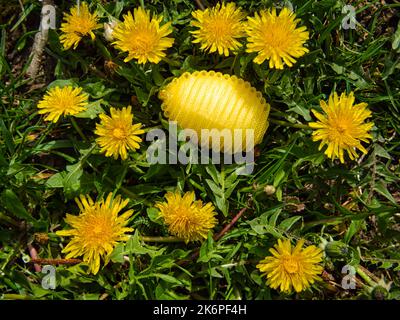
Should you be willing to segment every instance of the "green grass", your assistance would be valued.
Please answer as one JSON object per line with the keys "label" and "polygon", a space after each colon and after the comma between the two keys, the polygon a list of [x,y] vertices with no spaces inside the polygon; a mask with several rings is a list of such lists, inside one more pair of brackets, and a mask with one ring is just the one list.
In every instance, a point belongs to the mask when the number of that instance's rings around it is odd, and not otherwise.
{"label": "green grass", "polygon": [[[45,52],[52,67],[34,87],[25,76],[30,48],[38,24],[41,8],[39,1],[25,0],[23,12],[17,2],[10,4],[18,9],[0,19],[0,275],[0,291],[5,299],[370,299],[400,299],[400,212],[399,208],[400,140],[400,75],[398,13],[400,6],[395,0],[373,7],[375,1],[357,1],[357,30],[341,30],[343,0],[293,0],[297,15],[310,32],[309,53],[299,59],[294,67],[278,71],[269,69],[267,64],[255,65],[243,48],[237,55],[226,58],[201,52],[191,41],[189,22],[196,2],[187,0],[145,1],[145,6],[173,21],[175,44],[161,64],[140,66],[133,62],[124,63],[122,55],[104,40],[100,30],[96,32],[96,41],[85,40],[74,50],[63,51],[58,38],[59,31],[51,31]],[[271,105],[270,126],[259,148],[255,169],[251,176],[234,175],[235,165],[150,165],[146,160],[147,142],[126,161],[114,160],[101,155],[93,140],[97,113],[112,106],[132,105],[136,118],[148,128],[166,126],[157,95],[160,88],[174,77],[193,70],[215,70],[244,78],[260,91]],[[54,232],[65,227],[65,213],[79,213],[73,198],[80,194],[102,195],[114,192],[130,199],[129,206],[135,213],[129,224],[136,230],[126,245],[117,245],[110,263],[95,276],[86,274],[86,266],[57,265],[57,290],[44,290],[40,284],[44,274],[36,272],[29,260],[29,245],[35,247],[40,258],[63,258],[62,249],[67,243]],[[358,102],[367,102],[373,113],[373,140],[368,146],[368,154],[355,161],[343,164],[327,159],[311,139],[311,131],[303,127],[312,119],[310,109],[315,108],[334,91],[354,91]],[[317,245],[334,240],[348,245],[347,252],[339,256],[327,255],[324,260],[323,280],[301,294],[285,295],[269,288],[255,265],[265,257],[278,238],[304,239]],[[197,197],[217,207],[219,224],[214,230],[215,234],[221,231],[241,209],[248,208],[235,225],[215,242],[211,236],[203,243],[168,242],[168,230],[156,216],[155,202],[162,200],[165,193],[176,189],[184,191],[194,190]],[[93,112],[75,119],[81,132],[77,131],[68,118],[51,126],[38,114],[36,105],[49,84],[76,83],[85,89],[93,103]],[[120,19],[124,12],[140,5],[140,1],[120,2],[92,1],[91,8],[97,8],[103,23],[111,15]],[[350,264],[357,268],[357,289],[349,290],[342,289],[342,266]],[[280,8],[284,2],[243,0],[235,2],[250,12],[275,5]],[[70,5],[68,1],[57,1],[57,24]],[[110,60],[120,67],[113,71],[104,65]],[[274,185],[274,194],[265,194],[264,186]],[[200,256],[189,263],[183,262],[197,252]],[[158,242],[147,242],[145,237],[160,237]],[[46,241],[38,241],[38,234],[47,235]],[[376,287],[386,285],[383,295]],[[211,6],[213,1],[202,1]]]}

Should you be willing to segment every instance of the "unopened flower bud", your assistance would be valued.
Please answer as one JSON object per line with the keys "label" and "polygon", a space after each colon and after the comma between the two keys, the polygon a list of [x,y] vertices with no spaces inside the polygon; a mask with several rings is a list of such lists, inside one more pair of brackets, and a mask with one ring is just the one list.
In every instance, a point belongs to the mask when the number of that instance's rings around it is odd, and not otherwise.
{"label": "unopened flower bud", "polygon": [[117,20],[111,20],[110,22],[106,23],[104,23],[104,36],[107,41],[111,42],[114,40],[113,33],[114,29],[117,24]]}
{"label": "unopened flower bud", "polygon": [[373,299],[380,300],[384,300],[388,297],[388,293],[387,289],[379,285],[378,285],[374,287],[371,293]]}
{"label": "unopened flower bud", "polygon": [[276,192],[276,188],[272,185],[268,185],[264,187],[264,192],[268,195],[272,195]]}
{"label": "unopened flower bud", "polygon": [[342,242],[338,241],[331,241],[326,244],[325,249],[326,254],[331,257],[336,258],[344,258],[348,256],[350,252],[349,247],[348,245]]}

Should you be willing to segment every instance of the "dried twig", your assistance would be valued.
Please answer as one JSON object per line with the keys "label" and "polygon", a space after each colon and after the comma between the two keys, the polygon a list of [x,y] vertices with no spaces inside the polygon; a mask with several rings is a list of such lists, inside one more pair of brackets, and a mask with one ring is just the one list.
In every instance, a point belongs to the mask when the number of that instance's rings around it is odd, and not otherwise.
{"label": "dried twig", "polygon": [[83,261],[80,259],[42,259],[39,258],[35,259],[31,259],[30,263],[34,263],[42,265],[72,265],[81,263]]}
{"label": "dried twig", "polygon": [[205,8],[205,7],[201,0],[195,0],[196,3],[201,10],[204,10]]}
{"label": "dried twig", "polygon": [[26,73],[33,80],[35,79],[38,73],[40,66],[44,49],[47,43],[48,39],[48,32],[49,28],[54,28],[51,19],[54,19],[55,8],[54,7],[54,0],[43,0],[39,32],[36,33],[34,40],[30,57],[31,61]]}
{"label": "dried twig", "polygon": [[237,215],[232,219],[230,223],[223,228],[215,237],[214,235],[214,240],[216,241],[220,239],[225,233],[229,231],[238,220],[243,214],[246,210],[248,208],[242,208]]}

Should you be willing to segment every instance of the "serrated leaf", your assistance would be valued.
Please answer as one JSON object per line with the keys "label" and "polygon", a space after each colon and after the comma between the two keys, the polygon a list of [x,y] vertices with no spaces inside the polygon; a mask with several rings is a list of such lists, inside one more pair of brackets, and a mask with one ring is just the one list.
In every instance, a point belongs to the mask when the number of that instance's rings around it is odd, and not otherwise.
{"label": "serrated leaf", "polygon": [[45,185],[50,188],[63,188],[64,186],[63,182],[64,178],[62,174],[63,173],[57,173],[53,175],[46,181]]}
{"label": "serrated leaf", "polygon": [[213,181],[209,179],[207,179],[205,180],[207,184],[215,195],[219,197],[223,197],[224,195],[223,190]]}
{"label": "serrated leaf", "polygon": [[377,144],[376,144],[374,148],[374,150],[376,155],[387,159],[391,159],[391,157],[389,153],[381,146]]}
{"label": "serrated leaf", "polygon": [[83,118],[94,119],[99,115],[97,114],[103,113],[105,112],[103,108],[101,106],[101,100],[100,100],[90,103],[86,106],[86,110],[79,113],[80,114],[75,115],[75,117],[79,118]]}
{"label": "serrated leaf", "polygon": [[64,191],[67,193],[73,193],[79,190],[81,183],[80,184],[80,179],[83,173],[83,171],[81,163],[79,161],[79,163],[72,165],[70,165],[66,166],[66,173],[63,181]]}
{"label": "serrated leaf", "polygon": [[163,224],[163,222],[161,218],[159,210],[153,207],[146,209],[147,215],[152,222],[159,224]]}
{"label": "serrated leaf", "polygon": [[385,185],[382,181],[380,181],[375,184],[374,189],[379,193],[385,197],[394,204],[397,205],[397,203],[393,196],[390,193]]}
{"label": "serrated leaf", "polygon": [[295,223],[301,219],[302,219],[302,216],[294,216],[289,218],[288,218],[284,220],[279,224],[278,228],[283,230],[288,231]]}

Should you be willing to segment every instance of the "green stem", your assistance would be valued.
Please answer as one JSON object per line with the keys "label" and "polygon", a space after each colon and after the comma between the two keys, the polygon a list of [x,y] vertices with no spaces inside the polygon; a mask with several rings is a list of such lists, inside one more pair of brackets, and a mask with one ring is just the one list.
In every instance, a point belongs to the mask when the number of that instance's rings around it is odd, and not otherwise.
{"label": "green stem", "polygon": [[83,140],[86,142],[88,141],[86,137],[81,130],[77,124],[74,118],[70,116],[71,122],[74,128]]}
{"label": "green stem", "polygon": [[34,147],[34,149],[43,142],[43,141],[52,129],[53,129],[55,125],[52,121],[50,124],[44,132],[45,133],[41,134],[38,140],[36,140]]}
{"label": "green stem", "polygon": [[376,284],[362,269],[362,267],[358,266],[356,268],[356,272],[368,285],[372,287],[376,286]]}
{"label": "green stem", "polygon": [[145,9],[144,0],[140,0],[140,4],[143,9]]}
{"label": "green stem", "polygon": [[15,220],[8,216],[3,213],[0,212],[0,220],[2,220],[14,226],[18,227],[20,226],[18,222],[15,221]]}
{"label": "green stem", "polygon": [[283,126],[296,128],[301,129],[311,129],[308,125],[300,124],[295,124],[285,121],[278,120],[272,119],[268,120],[272,123]]}
{"label": "green stem", "polygon": [[180,238],[173,236],[162,237],[160,236],[141,236],[141,240],[145,242],[153,242],[166,243],[179,242],[183,242],[184,240]]}
{"label": "green stem", "polygon": [[192,185],[200,190],[200,191],[205,192],[205,191],[204,187],[196,182],[192,179],[189,179],[189,181]]}
{"label": "green stem", "polygon": [[98,37],[97,38],[96,36],[95,41],[97,47],[100,51],[103,56],[104,57],[109,60],[112,60],[112,56],[104,44],[100,41]]}

